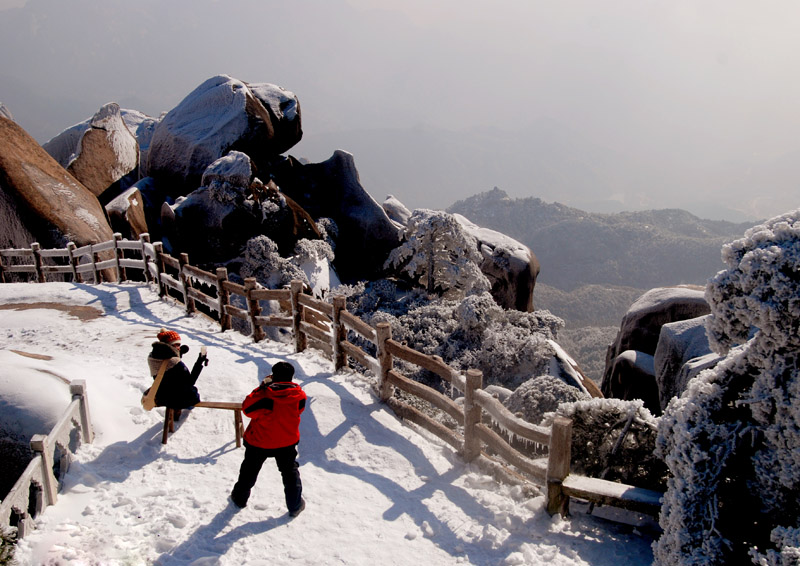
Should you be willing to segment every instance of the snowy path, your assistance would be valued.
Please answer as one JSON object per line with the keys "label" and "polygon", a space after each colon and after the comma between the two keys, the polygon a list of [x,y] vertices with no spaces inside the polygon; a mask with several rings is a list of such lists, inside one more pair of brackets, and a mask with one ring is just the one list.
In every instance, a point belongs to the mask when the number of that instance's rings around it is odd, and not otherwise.
{"label": "snowy path", "polygon": [[[478,470],[464,464],[448,446],[405,425],[375,399],[364,376],[347,372],[334,375],[330,361],[314,353],[295,354],[288,345],[267,341],[257,344],[235,332],[221,333],[217,325],[204,317],[187,317],[181,307],[158,299],[149,288],[130,284],[96,285],[50,284],[0,284],[0,304],[54,302],[98,307],[105,315],[86,322],[52,309],[0,311],[0,350],[15,350],[52,356],[50,362],[19,356],[19,363],[73,379],[86,378],[97,437],[94,444],[82,447],[66,478],[58,503],[40,517],[37,531],[19,543],[18,554],[21,564],[186,565],[300,564],[329,565],[513,565],[520,564],[591,565],[651,564],[650,535],[580,513],[567,520],[545,514],[543,497],[526,498],[519,487],[501,486]],[[286,515],[279,476],[272,461],[266,463],[247,508],[239,511],[226,500],[244,453],[235,447],[231,412],[196,408],[181,420],[166,446],[160,443],[163,410],[143,412],[138,403],[141,392],[151,383],[144,360],[160,325],[176,329],[191,348],[186,361],[192,364],[201,345],[207,345],[210,362],[197,383],[204,400],[238,401],[256,385],[272,364],[283,359],[298,366],[297,379],[310,398],[301,426],[300,463],[307,509],[294,520]]]}

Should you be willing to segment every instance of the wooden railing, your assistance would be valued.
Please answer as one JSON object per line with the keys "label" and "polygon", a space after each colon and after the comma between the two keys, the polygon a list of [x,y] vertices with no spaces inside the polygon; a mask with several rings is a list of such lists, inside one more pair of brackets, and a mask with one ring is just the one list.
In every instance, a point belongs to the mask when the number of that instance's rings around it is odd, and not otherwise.
{"label": "wooden railing", "polygon": [[[231,328],[231,317],[248,322],[255,342],[265,338],[265,326],[292,327],[297,353],[311,347],[322,350],[333,362],[336,371],[346,367],[350,357],[377,376],[378,395],[397,415],[424,428],[455,448],[466,461],[482,465],[500,479],[526,479],[546,487],[548,512],[567,514],[569,497],[658,515],[661,493],[613,482],[570,474],[571,423],[569,419],[557,418],[551,428],[533,425],[515,416],[496,399],[482,389],[482,373],[471,369],[462,375],[439,358],[421,353],[392,339],[389,323],[378,323],[374,328],[346,310],[345,297],[334,296],[330,303],[305,294],[302,281],[292,281],[289,289],[271,290],[260,287],[254,278],[244,279],[244,285],[229,281],[226,268],[217,268],[214,274],[190,265],[188,255],[182,254],[177,259],[163,252],[161,243],[150,244],[146,234],[134,242],[121,241],[116,234],[113,242],[89,246],[92,256],[99,250],[116,249],[116,264],[107,260],[89,268],[78,264],[72,272],[78,278],[83,270],[92,272],[97,282],[102,268],[114,268],[120,281],[126,278],[125,269],[143,270],[145,280],[157,284],[161,298],[169,295],[184,303],[187,313],[195,313],[199,302],[218,320],[223,331]],[[431,371],[464,395],[464,404],[460,405],[436,390],[409,378],[395,368],[394,358]],[[48,257],[32,245],[32,250],[0,250],[0,270],[34,273],[41,282],[47,272],[37,267],[36,257]],[[393,395],[395,388],[420,398],[452,418],[463,431],[462,435]],[[504,436],[519,439],[539,447],[543,457],[532,458],[516,450]],[[31,267],[2,267],[2,257],[13,257],[12,252],[35,259]],[[281,315],[262,316],[262,301],[277,301]],[[140,260],[121,259],[120,250],[137,250],[141,256]],[[371,355],[347,337],[371,343],[375,354]],[[203,291],[202,287],[215,290],[215,297]],[[485,417],[497,426],[491,427],[483,423]],[[236,300],[247,308],[234,306],[231,300]]]}
{"label": "wooden railing", "polygon": [[[33,526],[32,522],[47,506],[56,504],[59,482],[68,469],[71,459],[70,447],[72,431],[78,428],[81,442],[92,443],[94,436],[90,416],[85,380],[76,380],[70,383],[71,403],[48,435],[37,434],[32,437],[30,445],[35,455],[0,505],[0,526],[17,528],[17,538],[23,538]],[[55,471],[57,464],[58,478]]]}

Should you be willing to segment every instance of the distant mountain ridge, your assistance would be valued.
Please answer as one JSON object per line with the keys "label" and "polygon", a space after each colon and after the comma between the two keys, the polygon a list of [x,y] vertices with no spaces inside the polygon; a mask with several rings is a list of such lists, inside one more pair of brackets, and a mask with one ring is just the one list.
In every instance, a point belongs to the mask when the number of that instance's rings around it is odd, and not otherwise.
{"label": "distant mountain ridge", "polygon": [[538,282],[566,291],[571,291],[584,285],[611,285],[644,289],[681,284],[703,284],[724,267],[720,256],[722,245],[743,236],[745,230],[758,223],[738,223],[701,219],[684,210],[668,209],[609,214],[591,213],[557,203],[547,203],[536,197],[513,199],[496,187],[491,190],[457,202],[448,208],[448,212],[461,214],[477,224],[497,230],[518,240],[533,250],[542,265]]}

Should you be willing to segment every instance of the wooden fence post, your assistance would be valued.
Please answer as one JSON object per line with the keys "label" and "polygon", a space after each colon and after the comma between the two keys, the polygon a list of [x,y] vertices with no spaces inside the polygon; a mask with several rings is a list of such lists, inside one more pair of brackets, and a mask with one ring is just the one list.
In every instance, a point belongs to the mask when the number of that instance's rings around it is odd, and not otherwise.
{"label": "wooden fence post", "polygon": [[139,239],[141,249],[142,259],[144,266],[144,274],[145,282],[149,284],[153,281],[153,278],[149,268],[150,259],[146,252],[146,244],[150,244],[150,238],[149,233],[141,233]]}
{"label": "wooden fence post", "polygon": [[570,469],[572,424],[572,420],[562,416],[557,416],[553,421],[549,445],[548,465],[546,478],[547,484],[547,512],[552,515],[558,512],[563,516],[567,516],[569,509],[569,497],[562,492],[562,481],[569,475]]}
{"label": "wooden fence post", "polygon": [[389,382],[388,375],[393,366],[393,360],[391,354],[386,347],[386,343],[391,337],[391,325],[387,322],[381,322],[376,325],[377,343],[377,358],[379,363],[380,371],[378,377],[378,388],[381,401],[386,402],[393,394],[393,388]]}
{"label": "wooden fence post", "polygon": [[332,338],[334,368],[336,372],[346,366],[346,355],[341,346],[341,342],[346,340],[347,331],[344,325],[341,321],[341,312],[346,309],[346,298],[340,295],[333,297]]}
{"label": "wooden fence post", "polygon": [[82,282],[82,279],[77,271],[77,260],[74,255],[74,252],[76,248],[76,244],[73,242],[68,242],[67,246],[68,256],[69,261],[74,282]]}
{"label": "wooden fence post", "polygon": [[156,257],[155,261],[157,273],[157,280],[159,297],[163,298],[166,294],[166,287],[162,280],[162,275],[164,272],[163,249],[163,242],[155,242],[153,245]]}
{"label": "wooden fence post", "polygon": [[86,443],[92,443],[94,438],[94,433],[90,415],[88,397],[86,383],[84,379],[78,379],[70,382],[70,392],[73,398],[78,398],[80,401],[80,424],[82,441]]}
{"label": "wooden fence post", "polygon": [[475,390],[482,388],[483,375],[481,371],[474,369],[469,369],[466,373],[466,384],[464,404],[464,444],[463,457],[465,461],[470,462],[480,455],[481,449],[481,444],[476,427],[481,421],[481,408],[475,401]]}
{"label": "wooden fence post", "polygon": [[194,299],[189,296],[189,289],[191,286],[191,281],[184,269],[185,265],[189,264],[188,254],[182,252],[179,256],[179,260],[180,268],[179,277],[183,290],[183,294],[186,311],[189,315],[196,311]]}
{"label": "wooden fence post", "polygon": [[122,239],[121,233],[113,233],[114,252],[117,274],[117,278],[119,282],[125,281],[127,279],[126,274],[126,270],[121,264],[121,259],[123,255],[123,250],[119,248],[119,243]]}
{"label": "wooden fence post", "polygon": [[224,282],[228,280],[228,274],[227,269],[223,267],[216,268],[217,288],[217,293],[219,304],[219,320],[222,332],[223,331],[231,329],[231,317],[226,310],[226,306],[230,304],[230,292],[224,287]]}
{"label": "wooden fence post", "polygon": [[293,329],[295,337],[295,349],[297,353],[304,351],[307,345],[306,337],[302,330],[300,324],[303,319],[303,307],[299,302],[299,295],[302,293],[303,285],[302,281],[296,280],[292,280],[290,284],[292,308],[293,320]]}
{"label": "wooden fence post", "polygon": [[89,247],[91,263],[92,264],[93,282],[95,284],[99,284],[101,281],[100,277],[100,273],[97,267],[96,262],[95,253],[93,244],[90,244]]}
{"label": "wooden fence post", "polygon": [[53,457],[51,452],[47,445],[47,436],[38,434],[33,436],[30,442],[31,449],[41,458],[43,490],[46,505],[52,505],[56,503],[58,483],[53,471]]}
{"label": "wooden fence post", "polygon": [[34,264],[38,283],[44,283],[45,279],[44,274],[42,270],[42,262],[40,252],[41,247],[39,243],[35,242],[31,244],[31,249],[33,253]]}
{"label": "wooden fence post", "polygon": [[253,276],[244,280],[244,286],[246,293],[246,299],[254,341],[257,342],[264,339],[266,335],[264,329],[257,323],[256,318],[261,315],[261,308],[258,300],[252,298],[251,292],[256,289],[256,280]]}

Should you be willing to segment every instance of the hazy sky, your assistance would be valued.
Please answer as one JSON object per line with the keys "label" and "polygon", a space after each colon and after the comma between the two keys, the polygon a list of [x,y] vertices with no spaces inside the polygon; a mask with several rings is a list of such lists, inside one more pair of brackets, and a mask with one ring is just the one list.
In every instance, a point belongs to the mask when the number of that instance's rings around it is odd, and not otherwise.
{"label": "hazy sky", "polygon": [[353,152],[364,185],[379,202],[390,192],[412,207],[442,207],[496,185],[515,197],[533,196],[589,209],[609,207],[612,199],[625,208],[681,207],[708,217],[744,214],[753,217],[771,216],[800,206],[800,77],[799,2],[736,0],[492,0],[166,0],[30,0],[17,10],[22,1],[0,0],[0,97],[18,122],[42,143],[112,100],[154,116],[170,109],[203,80],[222,72],[247,82],[273,82],[295,92],[302,104],[304,140],[287,153],[319,162],[339,148]]}

